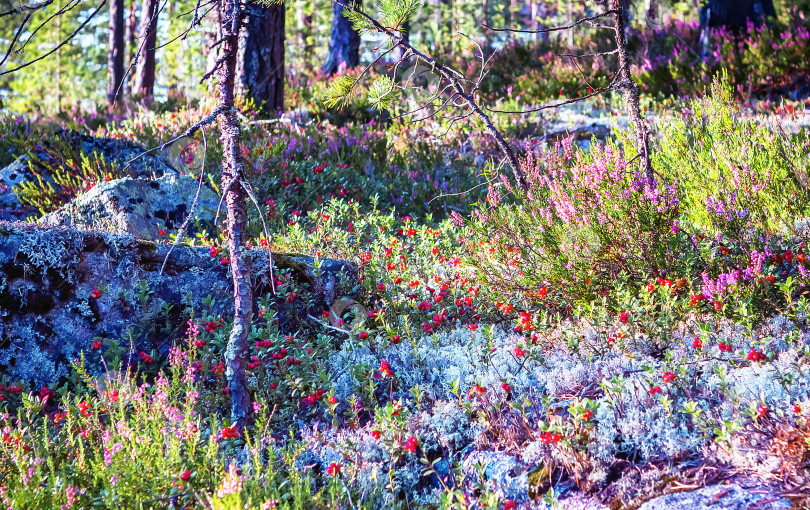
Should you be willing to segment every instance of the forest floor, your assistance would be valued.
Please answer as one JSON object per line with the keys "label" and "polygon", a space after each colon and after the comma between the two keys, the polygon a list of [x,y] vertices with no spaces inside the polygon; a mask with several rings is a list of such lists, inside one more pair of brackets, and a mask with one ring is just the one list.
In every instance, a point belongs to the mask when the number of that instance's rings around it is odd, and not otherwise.
{"label": "forest floor", "polygon": [[[36,170],[41,178],[13,190],[23,206],[54,219],[47,227],[0,223],[0,365],[11,373],[32,349],[59,372],[27,368],[28,378],[0,375],[0,503],[9,508],[518,508],[759,508],[806,508],[810,501],[810,345],[808,257],[808,103],[740,105],[719,81],[702,100],[663,103],[653,111],[655,180],[647,182],[632,163],[625,122],[603,104],[567,109],[538,121],[506,117],[497,122],[525,135],[519,142],[530,191],[512,190],[497,177],[494,143],[471,126],[447,130],[440,120],[419,125],[395,122],[247,124],[244,135],[245,172],[258,199],[249,219],[250,246],[313,257],[277,263],[273,273],[257,263],[258,296],[250,338],[248,370],[253,406],[251,425],[241,432],[230,423],[224,354],[231,323],[227,293],[227,245],[212,212],[204,209],[165,277],[154,273],[180,226],[169,215],[201,181],[216,203],[220,149],[212,132],[165,151],[143,175],[126,175],[121,166],[54,137],[53,130],[5,117],[0,147],[9,165],[32,140],[50,140]],[[115,125],[90,128],[79,119],[68,127],[153,148],[211,111],[205,102],[197,108],[162,114],[145,112]],[[137,192],[156,208],[122,206],[109,198],[142,182]],[[121,229],[121,234],[76,234],[77,229]],[[330,260],[347,261],[353,270],[334,266]]]}

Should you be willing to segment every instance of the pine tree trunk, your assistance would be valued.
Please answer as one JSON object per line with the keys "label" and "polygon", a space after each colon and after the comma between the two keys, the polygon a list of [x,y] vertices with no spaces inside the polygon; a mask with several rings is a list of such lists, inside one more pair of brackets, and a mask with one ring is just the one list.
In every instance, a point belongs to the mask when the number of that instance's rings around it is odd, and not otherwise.
{"label": "pine tree trunk", "polygon": [[640,103],[640,93],[631,75],[625,34],[623,0],[613,0],[614,35],[617,47],[619,64],[617,87],[621,89],[627,112],[636,143],[636,147],[642,162],[643,171],[651,183],[655,180],[650,158],[649,129],[642,115]]}
{"label": "pine tree trunk", "polygon": [[239,181],[243,165],[240,139],[241,129],[234,103],[235,78],[239,47],[239,37],[242,20],[240,9],[236,0],[223,0],[221,4],[222,56],[228,56],[216,72],[217,91],[219,106],[228,108],[219,116],[220,139],[223,151],[221,190],[226,191],[225,197],[230,265],[234,289],[234,319],[225,355],[226,363],[226,374],[231,396],[231,414],[232,422],[243,428],[249,416],[251,400],[247,385],[246,364],[248,353],[248,337],[251,327],[253,300],[250,259],[244,249],[247,219],[245,193]]}
{"label": "pine tree trunk", "polygon": [[296,11],[298,45],[300,50],[298,57],[300,63],[306,67],[308,67],[307,57],[311,55],[313,50],[311,41],[313,17],[312,13],[307,14],[302,3],[298,1]]}
{"label": "pine tree trunk", "polygon": [[243,27],[240,36],[240,49],[237,67],[237,92],[253,99],[263,117],[278,115],[284,108],[285,17],[284,4],[262,8],[262,16],[251,16]]}
{"label": "pine tree trunk", "polygon": [[[343,14],[343,6],[338,3],[333,3],[333,16],[327,59],[321,69],[326,75],[334,75],[341,67],[350,68],[356,67],[359,63],[359,56],[360,36],[353,28],[350,22]],[[354,0],[354,5],[358,7],[362,6],[362,0]]]}
{"label": "pine tree trunk", "polygon": [[436,35],[435,46],[436,51],[440,51],[442,46],[442,0],[432,0],[433,18],[433,23],[435,26],[435,31]]}
{"label": "pine tree trunk", "polygon": [[156,66],[155,51],[157,39],[157,24],[158,0],[144,0],[142,6],[139,35],[142,39],[138,42],[140,49],[138,56],[138,62],[134,93],[139,96],[147,103],[151,102],[154,92]]}
{"label": "pine tree trunk", "polygon": [[[138,0],[131,0],[131,3],[126,24],[126,33],[125,37],[126,41],[126,58],[128,65],[134,60],[137,50],[137,42],[138,4]],[[126,93],[130,95],[131,91],[132,73],[130,72],[124,77],[125,83]]]}
{"label": "pine tree trunk", "polygon": [[124,0],[112,0],[109,6],[110,12],[108,50],[108,74],[107,97],[109,108],[112,109],[114,104],[122,98],[122,88],[121,83],[123,79],[124,71],[125,41],[124,36],[125,32],[124,19]]}

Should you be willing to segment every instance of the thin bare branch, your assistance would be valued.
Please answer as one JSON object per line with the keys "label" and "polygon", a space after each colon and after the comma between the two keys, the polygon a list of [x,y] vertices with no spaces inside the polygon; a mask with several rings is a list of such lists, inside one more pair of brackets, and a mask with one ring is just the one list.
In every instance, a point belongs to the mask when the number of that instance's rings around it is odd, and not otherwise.
{"label": "thin bare branch", "polygon": [[613,55],[618,53],[618,49],[614,49],[614,50],[606,52],[601,52],[581,54],[556,54],[560,57],[579,58],[593,57]]}
{"label": "thin bare branch", "polygon": [[4,64],[10,55],[12,50],[25,26],[32,16],[32,12],[26,12],[26,16],[20,25],[8,47],[8,48],[2,60],[0,60],[0,68]]}
{"label": "thin bare branch", "polygon": [[103,0],[100,4],[76,30],[54,48],[42,55],[15,68],[6,71],[0,72],[0,76],[10,74],[29,66],[46,58],[57,51],[63,46],[69,42],[94,18],[106,4],[107,0]]}
{"label": "thin bare branch", "polygon": [[194,216],[194,212],[198,203],[201,192],[207,154],[207,139],[205,133],[204,127],[200,128],[202,134],[204,147],[203,157],[198,180],[198,187],[188,213],[187,217],[179,229],[176,238],[166,254],[158,275],[162,275],[170,255],[174,249],[182,240],[189,224]]}
{"label": "thin bare branch", "polygon": [[201,84],[209,78],[218,70],[221,65],[227,61],[231,54],[224,54],[218,58],[212,67],[209,71],[205,73],[199,82]]}
{"label": "thin bare branch", "polygon": [[0,12],[0,17],[3,17],[11,15],[18,14],[24,12],[30,12],[38,10],[43,8],[53,3],[54,0],[44,0],[46,1],[39,2],[35,4],[23,4],[19,6],[4,12]]}
{"label": "thin bare branch", "polygon": [[583,101],[587,99],[604,93],[617,87],[612,84],[607,87],[596,89],[591,93],[584,96],[546,105],[543,105],[538,107],[525,110],[504,110],[496,109],[485,106],[487,110],[494,113],[515,114],[522,114],[536,112],[548,109],[556,108],[562,106]]}
{"label": "thin bare branch", "polygon": [[25,41],[15,52],[16,55],[22,52],[28,44],[42,28],[49,24],[53,19],[70,11],[81,3],[81,0],[73,0],[47,18],[29,34]]}
{"label": "thin bare branch", "polygon": [[276,294],[276,290],[273,269],[273,258],[272,251],[270,247],[270,238],[269,233],[263,212],[260,205],[253,192],[252,187],[250,184],[242,180],[240,180],[242,186],[245,190],[248,196],[256,208],[262,223],[263,231],[267,245],[267,251],[269,260],[269,264],[271,287],[274,296]]}
{"label": "thin bare branch", "polygon": [[[536,34],[547,33],[571,29],[581,24],[589,22],[607,16],[614,14],[617,11],[614,9],[610,9],[593,16],[588,17],[577,20],[568,25],[560,26],[537,30],[526,30],[510,28],[494,28],[484,23],[482,26],[487,29],[496,32],[504,32],[519,33]],[[608,26],[599,26],[599,28],[613,28]]]}
{"label": "thin bare branch", "polygon": [[220,114],[227,110],[227,106],[221,105],[213,111],[213,112],[203,119],[188,128],[180,135],[168,141],[161,145],[140,153],[125,164],[122,170],[126,169],[135,161],[146,155],[156,151],[163,150],[183,138],[192,136],[196,131],[209,124],[215,121]]}

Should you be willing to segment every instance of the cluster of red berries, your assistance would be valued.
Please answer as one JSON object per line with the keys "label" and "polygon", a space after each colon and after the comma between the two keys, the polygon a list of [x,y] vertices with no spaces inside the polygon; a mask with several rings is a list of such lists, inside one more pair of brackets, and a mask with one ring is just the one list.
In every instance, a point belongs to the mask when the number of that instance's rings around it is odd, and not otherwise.
{"label": "cluster of red berries", "polygon": [[336,477],[339,473],[342,467],[340,463],[331,462],[326,471],[326,474],[333,477]]}
{"label": "cluster of red berries", "polygon": [[215,375],[222,376],[225,372],[225,366],[224,362],[219,361],[221,362],[212,362],[211,370]]}
{"label": "cluster of red berries", "polygon": [[212,333],[224,325],[224,319],[219,318],[215,321],[203,321],[202,324],[204,327],[206,332]]}
{"label": "cluster of red berries", "polygon": [[520,324],[514,329],[517,331],[530,331],[534,328],[532,324],[532,316],[530,312],[524,311],[519,311],[519,318]]}
{"label": "cluster of red berries", "polygon": [[695,306],[698,302],[706,300],[705,296],[701,293],[702,294],[696,294],[691,296],[690,301],[690,305]]}
{"label": "cluster of red berries", "polygon": [[145,364],[149,364],[153,363],[153,358],[149,355],[143,351],[142,350],[139,354],[139,355],[141,362]]}
{"label": "cluster of red berries", "polygon": [[747,355],[747,360],[754,362],[765,361],[767,360],[767,356],[765,354],[762,350],[758,351],[754,348],[752,348]]}
{"label": "cluster of red berries", "polygon": [[[322,388],[318,388],[315,393],[302,398],[302,403],[307,406],[312,406],[322,399],[325,394],[325,390]],[[337,404],[337,399],[332,395],[327,401],[331,405]]]}
{"label": "cluster of red berries", "polygon": [[285,358],[287,353],[287,349],[282,347],[280,350],[272,354],[272,356],[271,356],[273,360],[280,360]]}
{"label": "cluster of red berries", "polygon": [[78,406],[79,410],[80,413],[86,417],[90,417],[91,416],[90,409],[90,403],[86,401],[81,401]]}
{"label": "cluster of red berries", "polygon": [[416,453],[416,449],[418,446],[418,439],[415,437],[409,437],[403,447],[403,449],[407,451],[412,454]]}
{"label": "cluster of red berries", "polygon": [[384,377],[390,377],[394,376],[394,372],[390,367],[388,361],[384,360],[381,360],[379,370],[380,374]]}
{"label": "cluster of red berries", "polygon": [[558,443],[562,439],[561,435],[556,433],[552,433],[548,431],[540,435],[541,442],[544,444]]}
{"label": "cluster of red berries", "polygon": [[20,386],[14,385],[10,385],[7,389],[4,385],[0,385],[0,391],[6,391],[11,394],[15,394],[23,392],[22,391],[22,387]]}
{"label": "cluster of red berries", "polygon": [[471,400],[477,397],[481,397],[485,394],[487,390],[485,387],[481,387],[480,385],[475,385],[469,390],[468,395],[468,399]]}
{"label": "cluster of red berries", "polygon": [[224,440],[231,439],[239,439],[239,433],[237,429],[236,425],[234,425],[230,427],[225,427],[221,430],[220,435],[220,439]]}
{"label": "cluster of red berries", "polygon": [[511,304],[506,304],[502,303],[498,300],[495,305],[497,309],[506,314],[510,313],[514,310],[514,306]]}

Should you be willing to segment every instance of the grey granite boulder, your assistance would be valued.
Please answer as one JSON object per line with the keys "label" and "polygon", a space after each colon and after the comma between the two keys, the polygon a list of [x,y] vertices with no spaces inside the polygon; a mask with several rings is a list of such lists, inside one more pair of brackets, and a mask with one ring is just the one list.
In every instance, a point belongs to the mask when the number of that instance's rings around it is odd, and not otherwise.
{"label": "grey granite boulder", "polygon": [[165,239],[166,234],[158,234],[161,230],[167,233],[176,232],[191,212],[192,204],[199,187],[200,194],[194,210],[189,234],[193,234],[196,223],[212,231],[216,211],[220,198],[205,185],[199,186],[199,182],[190,176],[171,173],[154,180],[126,178],[100,183],[61,208],[41,218],[38,222],[45,226],[63,226],[130,234],[141,239]]}
{"label": "grey granite boulder", "polygon": [[[196,318],[207,312],[228,321],[232,314],[232,282],[228,266],[223,266],[218,257],[211,257],[208,249],[180,245],[171,252],[163,275],[159,272],[170,246],[136,239],[132,235],[94,232],[63,228],[43,228],[29,224],[0,222],[0,373],[14,381],[20,380],[43,384],[55,382],[69,373],[70,363],[83,350],[89,353],[93,341],[102,338],[118,340],[129,356],[137,359],[139,350],[165,352],[184,332],[186,322],[193,309]],[[270,297],[268,301],[277,313],[282,330],[289,331],[299,328],[308,315],[319,316],[336,298],[349,293],[356,283],[356,266],[339,261],[323,260],[318,273],[313,270],[313,260],[307,257],[273,254],[275,271],[289,269],[293,278],[310,289],[312,299],[297,298],[292,302]],[[267,251],[251,250],[256,299],[269,296],[271,268]],[[91,371],[100,372],[103,367],[89,367]]]}
{"label": "grey granite boulder", "polygon": [[787,510],[793,508],[791,502],[783,497],[761,490],[762,486],[752,489],[746,489],[737,484],[713,485],[691,491],[673,493],[655,498],[646,502],[640,506],[638,510],[677,510],[681,509],[700,510],[720,509],[727,510],[746,510],[754,508],[764,510]]}
{"label": "grey granite boulder", "polygon": [[[76,172],[81,153],[92,159],[97,158],[120,169],[137,156],[144,153],[146,149],[126,140],[94,137],[85,133],[64,130],[55,134],[52,138],[41,141],[26,154],[20,156],[8,166],[0,169],[0,220],[20,220],[38,216],[38,211],[21,203],[14,191],[14,187],[24,182],[37,182],[41,180],[44,185],[56,186],[52,175],[56,170]],[[127,167],[125,173],[132,177],[159,177],[169,172],[175,172],[168,160],[159,154],[151,153],[138,158]],[[71,164],[75,168],[68,168]]]}

